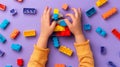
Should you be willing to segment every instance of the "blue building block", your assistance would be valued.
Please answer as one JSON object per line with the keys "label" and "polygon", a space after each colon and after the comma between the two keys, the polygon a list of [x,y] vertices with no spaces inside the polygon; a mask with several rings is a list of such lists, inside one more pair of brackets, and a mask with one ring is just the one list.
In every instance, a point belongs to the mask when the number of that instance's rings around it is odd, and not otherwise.
{"label": "blue building block", "polygon": [[52,18],[56,21],[59,19],[59,15],[57,14],[53,14]]}
{"label": "blue building block", "polygon": [[18,13],[17,12],[15,9],[11,9],[10,12],[12,15],[13,16],[14,16]]}
{"label": "blue building block", "polygon": [[9,22],[6,18],[0,25],[1,30],[2,29],[6,29],[9,24]]}
{"label": "blue building block", "polygon": [[22,48],[22,46],[18,44],[12,44],[11,47],[14,51],[20,52]]}
{"label": "blue building block", "polygon": [[102,28],[98,27],[96,30],[96,32],[100,35],[104,37],[108,36],[107,35],[106,30],[105,32]]}
{"label": "blue building block", "polygon": [[67,25],[64,20],[60,20],[59,24],[61,25],[59,26],[65,26],[63,27],[67,26]]}
{"label": "blue building block", "polygon": [[26,14],[33,14],[33,15],[37,13],[37,10],[34,8],[23,8],[23,13]]}
{"label": "blue building block", "polygon": [[100,51],[102,55],[106,55],[107,51],[107,49],[103,46],[102,45]]}
{"label": "blue building block", "polygon": [[12,65],[7,65],[4,67],[12,67]]}
{"label": "blue building block", "polygon": [[111,61],[109,61],[108,64],[109,66],[114,67],[118,67]]}
{"label": "blue building block", "polygon": [[84,24],[84,30],[86,31],[90,31],[91,29],[91,25],[89,24]]}
{"label": "blue building block", "polygon": [[6,38],[1,34],[0,35],[0,41],[1,43],[5,43],[6,42]]}
{"label": "blue building block", "polygon": [[59,42],[58,37],[55,37],[55,36],[51,39],[53,40],[53,44],[55,48],[59,48],[60,46]]}
{"label": "blue building block", "polygon": [[1,57],[6,53],[0,50],[0,57]]}
{"label": "blue building block", "polygon": [[89,18],[90,17],[96,13],[96,10],[93,6],[92,8],[87,11],[86,10],[86,14]]}

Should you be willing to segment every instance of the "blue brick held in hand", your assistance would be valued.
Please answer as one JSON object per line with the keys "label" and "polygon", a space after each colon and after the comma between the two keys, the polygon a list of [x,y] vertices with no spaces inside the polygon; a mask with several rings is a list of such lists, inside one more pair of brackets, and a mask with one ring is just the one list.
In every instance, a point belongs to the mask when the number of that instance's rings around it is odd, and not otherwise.
{"label": "blue brick held in hand", "polygon": [[6,18],[0,25],[1,30],[2,29],[6,29],[9,24],[9,22]]}
{"label": "blue brick held in hand", "polygon": [[12,67],[12,65],[7,65],[4,67]]}
{"label": "blue brick held in hand", "polygon": [[18,44],[12,44],[11,47],[14,51],[20,52],[22,48],[22,46]]}
{"label": "blue brick held in hand", "polygon": [[57,14],[53,14],[52,18],[56,21],[59,19],[59,15]]}
{"label": "blue brick held in hand", "polygon": [[114,67],[118,67],[111,61],[109,61],[108,64],[109,66]]}
{"label": "blue brick held in hand", "polygon": [[91,25],[89,24],[84,24],[84,30],[86,31],[90,31],[91,29]]}
{"label": "blue brick held in hand", "polygon": [[89,18],[90,17],[96,13],[96,10],[93,6],[92,8],[87,11],[86,10],[86,14]]}
{"label": "blue brick held in hand", "polygon": [[102,55],[106,55],[107,51],[107,49],[103,46],[101,46],[100,51]]}
{"label": "blue brick held in hand", "polygon": [[52,40],[53,40],[53,44],[55,48],[59,48],[60,44],[59,43],[58,37],[53,37]]}
{"label": "blue brick held in hand", "polygon": [[17,12],[15,9],[11,9],[10,12],[12,15],[13,16],[14,16],[18,13]]}
{"label": "blue brick held in hand", "polygon": [[96,30],[96,32],[100,35],[104,37],[108,36],[107,35],[106,31],[104,30],[100,27],[99,26]]}
{"label": "blue brick held in hand", "polygon": [[0,41],[1,43],[5,43],[6,42],[6,38],[1,34],[0,35]]}
{"label": "blue brick held in hand", "polygon": [[64,20],[60,20],[59,24],[61,25],[59,26],[65,26],[63,27],[67,26],[66,22]]}
{"label": "blue brick held in hand", "polygon": [[0,52],[0,57],[2,57],[5,53],[5,51],[4,53],[1,49]]}
{"label": "blue brick held in hand", "polygon": [[37,13],[37,10],[34,8],[23,8],[23,13],[26,14],[32,14],[33,15]]}

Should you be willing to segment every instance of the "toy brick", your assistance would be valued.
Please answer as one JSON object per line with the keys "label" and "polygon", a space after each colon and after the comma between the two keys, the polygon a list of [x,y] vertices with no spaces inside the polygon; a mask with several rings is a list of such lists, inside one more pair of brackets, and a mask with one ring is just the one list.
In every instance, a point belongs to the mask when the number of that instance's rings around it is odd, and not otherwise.
{"label": "toy brick", "polygon": [[106,55],[107,51],[107,49],[103,46],[102,45],[100,51],[102,55]]}
{"label": "toy brick", "polygon": [[0,41],[1,43],[5,43],[6,42],[6,38],[1,34],[0,35]]}
{"label": "toy brick", "polygon": [[59,26],[65,26],[63,27],[67,26],[66,22],[64,20],[60,20],[59,24],[61,25]]}
{"label": "toy brick", "polygon": [[111,61],[109,61],[108,64],[109,66],[114,67],[118,67]]}
{"label": "toy brick", "polygon": [[100,35],[104,37],[108,36],[107,35],[106,30],[105,32],[102,28],[98,27],[96,30],[96,32]]}
{"label": "toy brick", "polygon": [[7,65],[4,67],[12,67],[12,65]]}
{"label": "toy brick", "polygon": [[52,40],[53,40],[53,44],[55,48],[59,48],[59,46],[60,46],[58,37],[53,37]]}
{"label": "toy brick", "polygon": [[60,46],[59,51],[69,56],[71,56],[73,52],[70,48],[68,48],[65,46]]}
{"label": "toy brick", "polygon": [[0,52],[0,57],[2,57],[5,53],[5,51],[4,53],[1,49]]}
{"label": "toy brick", "polygon": [[0,10],[5,11],[6,10],[6,6],[2,4],[0,4]]}
{"label": "toy brick", "polygon": [[58,9],[54,9],[54,14],[59,14],[59,10]]}
{"label": "toy brick", "polygon": [[23,0],[16,0],[19,2],[23,2]]}
{"label": "toy brick", "polygon": [[1,30],[2,29],[6,29],[9,24],[10,24],[8,20],[6,18],[0,25]]}
{"label": "toy brick", "polygon": [[96,2],[96,6],[100,7],[108,2],[108,0],[99,0]]}
{"label": "toy brick", "polygon": [[120,33],[115,29],[113,29],[112,32],[113,36],[114,34],[120,41]]}
{"label": "toy brick", "polygon": [[12,15],[13,16],[14,16],[18,13],[17,12],[15,9],[11,9],[10,12]]}
{"label": "toy brick", "polygon": [[12,44],[11,46],[12,50],[19,52],[21,51],[22,47],[21,45],[17,44]]}
{"label": "toy brick", "polygon": [[23,34],[24,34],[25,37],[29,37],[36,36],[36,31],[34,30],[25,30]]}
{"label": "toy brick", "polygon": [[62,7],[63,10],[68,10],[69,7],[68,4],[63,4]]}
{"label": "toy brick", "polygon": [[93,6],[92,8],[87,11],[86,10],[86,14],[89,18],[90,17],[96,13],[96,10]]}
{"label": "toy brick", "polygon": [[22,58],[18,58],[17,61],[17,65],[19,66],[23,66],[24,64],[24,62]]}
{"label": "toy brick", "polygon": [[54,32],[65,31],[65,28],[63,26],[57,25],[54,30]]}
{"label": "toy brick", "polygon": [[59,18],[63,18],[63,14],[59,13]]}
{"label": "toy brick", "polygon": [[65,64],[55,64],[55,66],[53,67],[65,67]]}
{"label": "toy brick", "polygon": [[113,8],[109,10],[103,14],[102,13],[102,18],[105,19],[107,19],[116,13],[117,13],[117,8],[113,7],[115,8]]}
{"label": "toy brick", "polygon": [[59,15],[57,14],[53,14],[52,18],[56,21],[59,19]]}
{"label": "toy brick", "polygon": [[91,29],[91,25],[89,24],[84,24],[84,30],[86,31],[90,31]]}
{"label": "toy brick", "polygon": [[14,29],[12,33],[10,34],[10,38],[13,39],[14,39],[19,35],[20,31],[18,29]]}
{"label": "toy brick", "polygon": [[23,13],[26,14],[32,14],[33,15],[37,13],[37,10],[34,8],[23,8]]}

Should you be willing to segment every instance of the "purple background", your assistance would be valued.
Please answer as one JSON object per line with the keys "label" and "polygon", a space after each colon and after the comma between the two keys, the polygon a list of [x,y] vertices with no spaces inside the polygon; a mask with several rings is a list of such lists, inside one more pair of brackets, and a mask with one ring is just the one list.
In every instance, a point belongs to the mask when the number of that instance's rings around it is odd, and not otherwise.
{"label": "purple background", "polygon": [[[92,25],[92,29],[90,32],[86,32],[84,31],[86,38],[89,39],[91,44],[90,43],[93,52],[95,63],[95,67],[108,67],[107,62],[110,60],[114,62],[118,67],[120,67],[120,63],[119,65],[120,59],[119,55],[120,47],[120,42],[111,32],[111,31],[113,28],[117,28],[120,32],[120,16],[119,12],[120,8],[119,2],[120,4],[120,0],[109,0],[109,2],[107,4],[100,8],[96,7],[95,3],[96,3],[97,0],[26,0],[22,3],[19,3],[14,0],[0,0],[0,3],[5,4],[7,5],[7,9],[5,12],[1,11],[0,12],[0,21],[1,23],[4,19],[8,19],[10,22],[10,24],[6,30],[4,30],[0,29],[0,33],[4,35],[7,39],[7,42],[4,44],[0,43],[0,49],[4,51],[6,53],[4,57],[0,57],[0,67],[4,67],[7,64],[12,64],[13,66],[14,67],[18,67],[16,64],[16,59],[20,57],[21,57],[24,59],[25,63],[24,67],[27,67],[27,64],[31,54],[33,50],[33,46],[37,41],[38,37],[40,33],[40,17],[43,11],[44,7],[48,5],[50,7],[55,8],[59,8],[61,12],[62,13],[64,14],[72,11],[63,11],[61,8],[62,4],[66,3],[69,4],[70,7],[80,8],[81,7],[82,9],[83,23],[88,23]],[[74,41],[74,38],[72,37],[59,37],[61,45],[65,45],[70,48],[74,51],[74,53],[72,57],[69,57],[61,53],[56,49],[53,46],[51,41],[50,40],[49,46],[51,50],[50,53],[47,65],[47,67],[54,67],[54,64],[57,63],[62,63],[68,65],[70,65],[74,67],[78,67],[78,61],[75,50],[73,45]],[[107,20],[103,20],[101,17],[101,14],[108,10],[112,8],[113,7],[117,7],[118,9],[118,13]],[[38,11],[37,15],[24,15],[22,11],[24,7],[32,7],[37,9]],[[37,32],[37,36],[35,37],[29,38],[25,38],[23,35],[23,31],[25,30],[29,30],[30,29],[35,29]],[[12,32],[14,28],[16,28],[20,30],[21,32],[19,36],[16,40],[11,40],[9,37],[10,33]],[[18,43],[22,45],[23,47],[22,51],[20,53],[14,52],[16,51],[11,50],[10,45],[13,43]],[[95,29],[98,27],[102,27],[108,34],[109,35],[105,38],[102,37],[98,35],[95,31]],[[97,14],[96,14],[90,18],[89,18],[85,15],[85,11],[86,11],[92,7],[95,7],[97,11]],[[107,55],[105,56],[101,55],[100,52],[100,46],[105,46],[107,49]],[[17,15],[13,17],[9,12],[10,8],[11,9],[14,8],[18,11],[18,15]]]}

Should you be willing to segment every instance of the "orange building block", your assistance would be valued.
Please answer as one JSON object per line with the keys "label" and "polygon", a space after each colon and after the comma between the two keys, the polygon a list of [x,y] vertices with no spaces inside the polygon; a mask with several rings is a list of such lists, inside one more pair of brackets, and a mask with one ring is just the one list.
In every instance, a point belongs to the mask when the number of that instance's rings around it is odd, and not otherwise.
{"label": "orange building block", "polygon": [[62,7],[63,10],[67,10],[69,8],[68,4],[63,4]]}
{"label": "orange building block", "polygon": [[102,18],[105,19],[106,19],[110,17],[116,13],[117,12],[117,8],[113,7],[115,8],[113,8],[109,10],[103,14],[102,13]]}
{"label": "orange building block", "polygon": [[36,30],[25,30],[23,34],[25,37],[31,37],[36,36]]}
{"label": "orange building block", "polygon": [[14,29],[12,33],[10,34],[10,38],[13,39],[14,39],[19,35],[20,31],[18,29]]}
{"label": "orange building block", "polygon": [[65,67],[65,64],[55,64],[55,66],[53,67]]}
{"label": "orange building block", "polygon": [[0,10],[6,11],[4,10],[6,10],[6,6],[2,4],[0,4]]}

